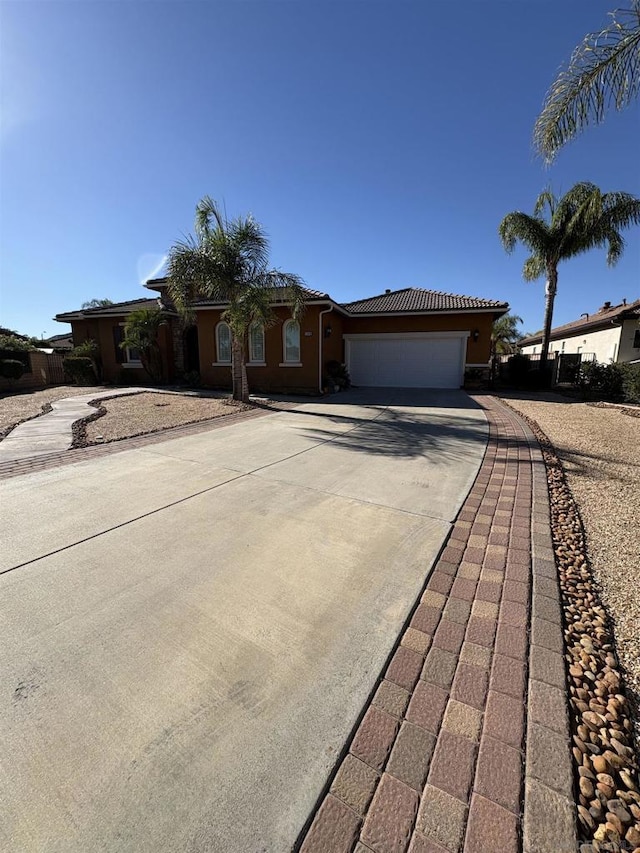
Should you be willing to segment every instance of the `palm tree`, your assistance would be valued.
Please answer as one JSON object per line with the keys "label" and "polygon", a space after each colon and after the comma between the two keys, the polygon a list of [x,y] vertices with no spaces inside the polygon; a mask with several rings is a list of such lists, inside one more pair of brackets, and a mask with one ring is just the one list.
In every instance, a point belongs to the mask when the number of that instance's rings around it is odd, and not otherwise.
{"label": "palm tree", "polygon": [[[500,223],[499,234],[506,252],[511,253],[519,241],[532,253],[524,263],[523,274],[525,281],[533,281],[546,274],[546,287],[545,314],[540,363],[541,370],[546,369],[554,301],[557,289],[559,263],[596,247],[607,247],[607,263],[612,267],[622,255],[625,244],[620,232],[623,228],[640,223],[640,200],[627,193],[619,192],[602,193],[593,183],[580,182],[558,200],[549,189],[541,193],[536,202],[533,215],[517,211],[509,213]],[[547,218],[542,215],[546,209]]]}
{"label": "palm tree", "polygon": [[82,303],[81,309],[90,309],[102,307],[107,307],[113,305],[113,301],[107,298],[99,299],[101,298],[96,298],[89,300]]}
{"label": "palm tree", "polygon": [[490,347],[490,369],[492,382],[494,381],[496,372],[498,355],[515,353],[517,343],[523,336],[516,326],[523,321],[519,316],[511,314],[507,314],[494,321],[491,332]]}
{"label": "palm tree", "polygon": [[640,91],[640,0],[632,0],[632,8],[611,13],[612,21],[603,31],[588,34],[575,49],[567,67],[560,72],[548,91],[542,111],[535,124],[533,142],[539,154],[549,163],[553,161],[559,149],[592,123],[600,124],[610,106],[620,110],[629,105]]}
{"label": "palm tree", "polygon": [[511,314],[507,314],[497,319],[493,324],[491,334],[491,352],[497,355],[515,353],[517,343],[523,336],[516,326],[524,321],[519,316]]}
{"label": "palm tree", "polygon": [[161,308],[153,308],[147,309],[143,308],[132,312],[127,316],[124,327],[123,338],[120,345],[123,349],[127,348],[138,351],[143,369],[155,382],[162,377],[160,347],[158,341],[159,327],[166,321],[164,313]]}
{"label": "palm tree", "polygon": [[232,337],[232,365],[233,399],[247,401],[249,393],[246,371],[245,354],[248,334],[252,324],[272,325],[276,318],[272,306],[274,301],[289,303],[293,320],[298,320],[303,312],[306,292],[301,277],[268,268],[269,245],[264,229],[250,216],[229,220],[223,215],[215,201],[206,195],[196,207],[195,238],[190,236],[174,244],[168,255],[168,292],[180,313],[188,319],[192,316],[190,305],[194,298],[206,298],[229,304],[222,317],[230,326]]}

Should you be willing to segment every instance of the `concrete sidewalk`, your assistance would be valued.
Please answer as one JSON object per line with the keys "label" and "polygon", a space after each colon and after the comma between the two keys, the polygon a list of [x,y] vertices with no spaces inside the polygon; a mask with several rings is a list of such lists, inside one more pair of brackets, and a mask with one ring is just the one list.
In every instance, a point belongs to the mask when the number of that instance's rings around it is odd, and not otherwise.
{"label": "concrete sidewalk", "polygon": [[355,732],[303,839],[300,853],[486,853],[574,853],[577,849],[561,615],[557,574],[551,544],[547,482],[540,448],[528,427],[511,411],[490,397],[480,399],[491,425],[489,444],[480,472],[421,596]]}

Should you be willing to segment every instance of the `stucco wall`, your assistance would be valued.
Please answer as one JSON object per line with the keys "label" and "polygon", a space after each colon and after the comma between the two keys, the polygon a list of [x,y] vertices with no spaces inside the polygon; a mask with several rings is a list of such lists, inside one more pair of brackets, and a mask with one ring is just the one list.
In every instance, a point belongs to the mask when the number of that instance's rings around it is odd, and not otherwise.
{"label": "stucco wall", "polygon": [[[319,333],[319,306],[308,306],[300,323],[301,367],[280,366],[284,361],[283,342],[283,323],[292,316],[287,308],[276,308],[276,323],[265,331],[265,366],[253,366],[247,363],[247,376],[251,391],[319,393],[318,347]],[[231,370],[229,365],[217,365],[216,360],[215,327],[220,320],[222,311],[217,310],[197,310],[197,319],[200,365],[200,373],[203,383],[212,387],[231,388]]]}
{"label": "stucco wall", "polygon": [[[490,356],[490,335],[494,317],[493,313],[469,314],[452,314],[413,316],[344,318],[344,334],[369,334],[389,332],[416,332],[469,331],[470,335],[467,343],[466,364],[488,364]],[[478,340],[474,341],[471,334],[478,329]]]}
{"label": "stucco wall", "polygon": [[618,361],[627,362],[633,360],[640,359],[640,347],[633,347],[636,332],[640,330],[640,321],[632,319],[624,320],[622,328],[619,349]]}
{"label": "stucco wall", "polygon": [[[633,352],[637,358],[640,351],[628,348],[626,358],[621,352],[621,333],[622,327],[613,325],[603,329],[589,332],[581,332],[572,336],[551,341],[550,351],[562,353],[594,353],[598,362],[605,364],[609,363],[613,360],[620,361],[627,361],[634,357]],[[522,347],[523,354],[535,354],[541,352],[541,344]],[[628,338],[633,344],[633,333],[631,332],[625,339],[628,344]],[[630,322],[626,321],[625,326]]]}

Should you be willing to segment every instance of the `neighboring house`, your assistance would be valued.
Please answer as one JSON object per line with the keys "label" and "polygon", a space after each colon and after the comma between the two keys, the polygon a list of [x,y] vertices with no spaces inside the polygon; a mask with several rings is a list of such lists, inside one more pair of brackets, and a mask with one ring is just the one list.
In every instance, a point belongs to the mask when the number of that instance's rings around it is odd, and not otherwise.
{"label": "neighboring house", "polygon": [[[620,305],[614,306],[607,302],[594,314],[583,314],[579,319],[552,329],[550,337],[550,352],[558,354],[574,354],[593,355],[597,361],[601,363],[634,361],[640,359],[640,299],[628,304],[625,299]],[[522,353],[532,355],[539,354],[541,349],[542,332],[522,338],[518,345]]]}
{"label": "neighboring house", "polygon": [[[340,305],[327,294],[307,289],[306,309],[299,323],[293,321],[286,303],[274,293],[275,324],[267,328],[254,327],[248,343],[247,370],[251,391],[321,393],[326,383],[326,363],[332,360],[346,363],[354,385],[363,386],[459,388],[463,383],[465,369],[489,366],[491,323],[509,310],[507,303],[416,288],[408,288]],[[55,320],[71,323],[75,345],[90,337],[99,342],[106,381],[126,381],[133,372],[143,376],[137,354],[121,349],[121,331],[128,313],[142,307],[163,306],[167,312],[167,324],[162,327],[160,342],[163,359],[163,377],[169,381],[196,370],[205,386],[231,387],[231,332],[222,318],[226,305],[202,299],[191,304],[197,321],[185,329],[167,295],[167,279],[154,279],[144,286],[159,293],[157,299],[139,300],[56,315]]]}
{"label": "neighboring house", "polygon": [[52,336],[42,343],[56,352],[63,353],[70,352],[74,346],[72,332],[68,332]]}

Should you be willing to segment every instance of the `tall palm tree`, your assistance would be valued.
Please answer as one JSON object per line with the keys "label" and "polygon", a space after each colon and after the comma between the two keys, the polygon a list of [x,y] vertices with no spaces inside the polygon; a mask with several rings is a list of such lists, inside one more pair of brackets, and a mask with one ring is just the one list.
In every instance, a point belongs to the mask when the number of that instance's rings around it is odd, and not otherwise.
{"label": "tall palm tree", "polygon": [[611,22],[604,30],[588,34],[575,49],[566,68],[560,72],[548,91],[542,111],[535,124],[533,139],[534,146],[547,163],[551,163],[561,147],[592,123],[600,124],[610,106],[620,110],[629,105],[640,92],[640,0],[632,0],[632,8],[611,13]]}
{"label": "tall palm tree", "polygon": [[212,299],[229,304],[222,317],[230,326],[232,337],[232,366],[233,398],[247,402],[249,393],[245,360],[246,344],[250,327],[256,323],[266,327],[276,322],[272,305],[275,301],[289,303],[293,320],[298,320],[304,309],[306,291],[302,279],[296,275],[268,268],[269,245],[264,228],[250,216],[228,220],[214,200],[206,195],[196,206],[195,234],[175,243],[168,254],[168,292],[180,313],[187,318],[192,314],[190,305],[195,298]]}
{"label": "tall palm tree", "polygon": [[547,360],[554,302],[557,289],[559,263],[596,247],[607,247],[607,263],[612,267],[622,255],[625,244],[620,232],[631,225],[640,223],[640,200],[625,192],[602,193],[593,183],[580,182],[558,200],[549,189],[542,192],[536,202],[533,215],[517,211],[507,214],[499,225],[499,234],[506,252],[511,253],[519,241],[532,253],[524,263],[523,276],[526,281],[533,281],[546,274],[544,327],[542,341],[540,367],[544,370]]}

